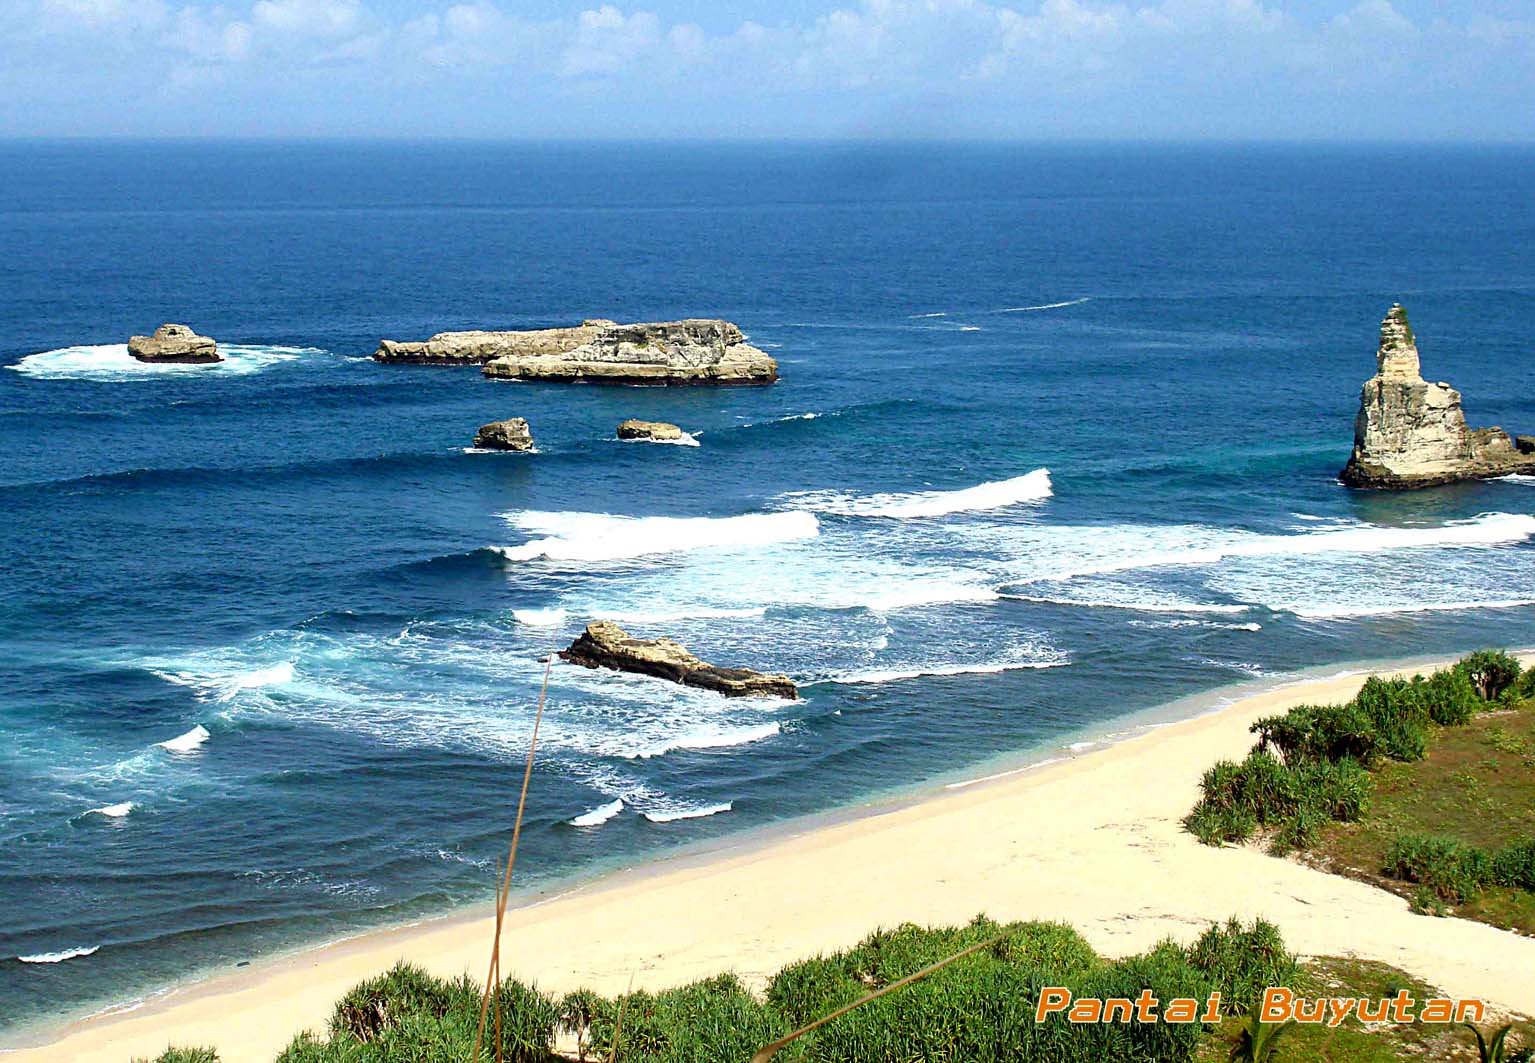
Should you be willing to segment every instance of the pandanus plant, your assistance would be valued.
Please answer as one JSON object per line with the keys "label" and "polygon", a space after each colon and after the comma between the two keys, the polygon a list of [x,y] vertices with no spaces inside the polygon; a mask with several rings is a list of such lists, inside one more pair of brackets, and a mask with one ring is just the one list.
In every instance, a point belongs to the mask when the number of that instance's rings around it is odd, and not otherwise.
{"label": "pandanus plant", "polygon": [[1512,1029],[1512,1024],[1507,1024],[1492,1032],[1489,1039],[1484,1036],[1480,1029],[1470,1023],[1463,1023],[1475,1036],[1481,1063],[1520,1063],[1531,1058],[1530,1050],[1526,1049],[1509,1054],[1508,1050],[1507,1039]]}
{"label": "pandanus plant", "polygon": [[1282,1034],[1293,1025],[1294,1019],[1280,1024],[1264,1023],[1256,1012],[1250,1012],[1239,1029],[1238,1036],[1229,1056],[1231,1063],[1266,1063],[1274,1059],[1278,1041]]}

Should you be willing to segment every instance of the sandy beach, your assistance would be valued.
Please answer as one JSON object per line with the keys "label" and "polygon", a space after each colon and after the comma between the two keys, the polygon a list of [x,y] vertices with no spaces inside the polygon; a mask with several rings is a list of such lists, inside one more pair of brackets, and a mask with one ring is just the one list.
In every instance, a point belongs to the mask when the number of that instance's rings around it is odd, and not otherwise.
{"label": "sandy beach", "polygon": [[[1535,941],[1473,922],[1417,916],[1395,895],[1248,849],[1211,849],[1182,831],[1178,822],[1196,800],[1199,774],[1219,757],[1241,757],[1251,744],[1251,721],[1302,702],[1344,700],[1364,681],[1362,674],[1298,682],[1061,761],[949,788],[919,800],[880,806],[707,856],[678,859],[620,873],[509,915],[503,949],[503,969],[557,992],[588,984],[605,992],[670,985],[729,969],[758,980],[791,960],[852,943],[879,924],[963,922],[981,910],[998,919],[1045,919],[1071,922],[1105,955],[1139,952],[1166,935],[1187,941],[1215,918],[1263,916],[1279,924],[1290,946],[1306,955],[1353,954],[1394,964],[1457,996],[1477,996],[1509,1009],[1535,1014]],[[52,1043],[5,1054],[7,1061],[126,1061],[154,1055],[170,1044],[217,1046],[225,1063],[266,1063],[302,1029],[322,1027],[335,1000],[353,984],[404,958],[440,974],[483,973],[489,945],[489,916],[481,912],[381,932],[269,961],[169,993],[131,1012],[88,1019],[54,1031]]]}

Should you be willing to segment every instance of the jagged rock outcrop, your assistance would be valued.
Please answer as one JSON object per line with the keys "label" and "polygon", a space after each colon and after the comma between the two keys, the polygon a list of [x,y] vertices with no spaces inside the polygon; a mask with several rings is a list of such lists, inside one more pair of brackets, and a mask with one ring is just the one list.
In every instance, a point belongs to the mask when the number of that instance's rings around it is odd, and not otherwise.
{"label": "jagged rock outcrop", "polygon": [[732,323],[714,319],[690,319],[681,321],[604,326],[598,329],[594,337],[574,348],[556,353],[510,352],[488,360],[482,370],[490,378],[592,383],[669,385],[749,385],[774,383],[778,377],[776,360],[746,342],[741,329]]}
{"label": "jagged rock outcrop", "polygon": [[1403,308],[1394,304],[1381,324],[1376,375],[1364,384],[1355,425],[1355,445],[1340,479],[1350,487],[1398,489],[1415,488],[1523,472],[1535,472],[1535,444],[1526,452],[1522,437],[1518,446],[1502,428],[1468,429],[1462,409],[1460,393],[1445,383],[1427,383],[1421,376],[1415,337]]}
{"label": "jagged rock outcrop", "polygon": [[603,328],[614,326],[615,322],[605,319],[590,319],[575,327],[514,331],[466,331],[438,333],[424,342],[399,342],[383,339],[372,357],[380,363],[443,365],[480,365],[492,358],[504,356],[537,357],[563,354],[595,339]]}
{"label": "jagged rock outcrop", "polygon": [[620,440],[641,440],[671,442],[682,440],[683,433],[680,427],[671,423],[647,421],[636,419],[629,419],[619,424],[615,432]]}
{"label": "jagged rock outcrop", "polygon": [[598,621],[589,625],[568,649],[560,652],[561,659],[592,668],[603,667],[663,678],[688,686],[716,691],[726,696],[761,695],[798,698],[797,686],[787,676],[763,674],[749,669],[716,667],[697,658],[672,638],[636,639],[612,621]]}
{"label": "jagged rock outcrop", "polygon": [[512,418],[483,425],[478,430],[473,441],[473,447],[481,449],[512,451],[531,451],[535,447],[527,420],[520,418]]}
{"label": "jagged rock outcrop", "polygon": [[199,335],[190,327],[182,324],[166,323],[156,329],[152,336],[134,335],[128,341],[128,352],[134,358],[145,363],[210,363],[222,361],[215,339]]}

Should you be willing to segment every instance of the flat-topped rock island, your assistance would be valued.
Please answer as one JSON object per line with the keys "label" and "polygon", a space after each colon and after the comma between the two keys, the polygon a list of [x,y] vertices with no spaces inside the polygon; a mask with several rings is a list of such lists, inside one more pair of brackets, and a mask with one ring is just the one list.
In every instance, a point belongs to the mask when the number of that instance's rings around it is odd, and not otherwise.
{"label": "flat-topped rock island", "polygon": [[776,360],[747,342],[740,327],[721,319],[688,319],[679,321],[620,324],[603,319],[589,319],[578,326],[540,330],[444,332],[422,342],[382,341],[372,358],[382,364],[481,365],[486,378],[592,383],[672,385],[768,385],[779,379]]}

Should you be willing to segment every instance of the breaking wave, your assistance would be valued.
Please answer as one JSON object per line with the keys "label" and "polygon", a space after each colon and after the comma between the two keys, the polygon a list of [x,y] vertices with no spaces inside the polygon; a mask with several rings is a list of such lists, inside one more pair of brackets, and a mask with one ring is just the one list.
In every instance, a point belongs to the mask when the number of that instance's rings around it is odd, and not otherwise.
{"label": "breaking wave", "polygon": [[649,759],[675,751],[695,751],[727,748],[754,743],[781,734],[781,725],[775,722],[760,725],[722,730],[704,730],[663,741],[647,748],[623,752],[618,754],[626,759]]}
{"label": "breaking wave", "polygon": [[638,444],[652,444],[694,447],[700,447],[701,444],[694,434],[685,431],[676,439],[646,438],[623,439],[619,442]]}
{"label": "breaking wave", "polygon": [[568,821],[570,826],[579,827],[591,827],[600,825],[620,814],[626,805],[621,798],[594,808]]}
{"label": "breaking wave", "polygon": [[850,496],[832,492],[810,492],[785,496],[800,508],[841,515],[902,519],[936,517],[960,512],[989,510],[1019,504],[1040,502],[1052,496],[1052,488],[1049,471],[1042,468],[1021,476],[956,490]]}
{"label": "breaking wave", "polygon": [[820,528],[813,514],[802,512],[755,514],[721,518],[633,517],[594,513],[552,512],[527,512],[505,516],[514,527],[544,535],[518,546],[492,548],[510,561],[610,561],[707,549],[734,549],[816,538]]}
{"label": "breaking wave", "polygon": [[220,351],[224,357],[222,362],[198,364],[152,363],[140,362],[128,353],[127,343],[96,345],[79,345],[25,356],[9,368],[24,375],[40,380],[69,380],[99,382],[121,382],[192,377],[199,375],[220,376],[240,376],[258,372],[320,351],[313,348],[220,344]]}
{"label": "breaking wave", "polygon": [[849,673],[828,678],[821,682],[846,685],[880,684],[926,677],[944,677],[973,674],[993,674],[1016,670],[1039,670],[1062,667],[1070,663],[1066,658],[1054,660],[1030,661],[1015,661],[974,664],[952,664],[921,666],[905,669],[873,670]]}
{"label": "breaking wave", "polygon": [[132,800],[119,803],[102,806],[89,809],[81,815],[97,815],[111,819],[120,819],[128,816],[136,806]]}
{"label": "breaking wave", "polygon": [[54,964],[77,958],[87,957],[96,953],[100,946],[90,946],[71,948],[56,952],[25,955],[20,955],[16,958],[21,962],[29,964]]}
{"label": "breaking wave", "polygon": [[194,752],[211,738],[211,734],[207,729],[199,724],[178,737],[157,743],[157,746],[175,754],[188,754]]}
{"label": "breaking wave", "polygon": [[1037,305],[1003,308],[993,312],[1000,313],[1034,312],[1069,307],[1090,301],[1091,297],[1083,297],[1070,300]]}
{"label": "breaking wave", "polygon": [[649,811],[641,813],[645,819],[653,823],[661,823],[698,818],[703,818],[731,811],[733,807],[733,802],[726,802],[718,804],[667,811]]}

